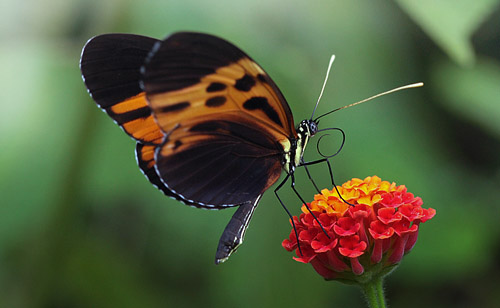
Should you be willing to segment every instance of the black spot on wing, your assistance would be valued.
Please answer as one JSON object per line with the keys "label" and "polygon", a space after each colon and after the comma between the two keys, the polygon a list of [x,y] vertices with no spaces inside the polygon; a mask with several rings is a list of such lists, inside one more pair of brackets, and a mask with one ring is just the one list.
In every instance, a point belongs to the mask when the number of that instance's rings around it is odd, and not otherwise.
{"label": "black spot on wing", "polygon": [[278,125],[282,126],[282,123],[277,112],[276,111],[269,103],[266,97],[253,97],[249,99],[243,104],[244,108],[251,111],[256,110],[260,110],[264,112],[268,118]]}
{"label": "black spot on wing", "polygon": [[225,90],[227,86],[225,84],[216,82],[212,82],[207,88],[206,91],[210,93],[212,92],[216,92],[220,91]]}
{"label": "black spot on wing", "polygon": [[205,105],[208,107],[218,107],[224,105],[226,101],[226,97],[222,96],[216,96],[206,100]]}
{"label": "black spot on wing", "polygon": [[237,90],[247,92],[251,90],[251,89],[256,83],[252,76],[245,74],[243,77],[237,80],[234,86]]}
{"label": "black spot on wing", "polygon": [[179,140],[176,140],[174,144],[174,145],[173,149],[175,150],[180,147],[183,143]]}
{"label": "black spot on wing", "polygon": [[258,74],[257,77],[258,80],[264,83],[267,83],[268,81],[265,75],[263,74]]}
{"label": "black spot on wing", "polygon": [[181,102],[175,104],[166,106],[159,108],[159,111],[162,112],[166,113],[171,112],[176,112],[181,111],[191,106],[189,102]]}

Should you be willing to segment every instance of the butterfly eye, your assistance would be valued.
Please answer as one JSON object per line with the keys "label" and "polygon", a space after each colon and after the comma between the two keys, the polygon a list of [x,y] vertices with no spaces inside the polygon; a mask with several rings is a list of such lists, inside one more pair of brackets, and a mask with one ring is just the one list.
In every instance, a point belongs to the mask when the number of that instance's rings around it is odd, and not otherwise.
{"label": "butterfly eye", "polygon": [[309,130],[311,134],[311,136],[315,135],[318,131],[318,126],[316,122],[314,121],[310,121],[309,124]]}

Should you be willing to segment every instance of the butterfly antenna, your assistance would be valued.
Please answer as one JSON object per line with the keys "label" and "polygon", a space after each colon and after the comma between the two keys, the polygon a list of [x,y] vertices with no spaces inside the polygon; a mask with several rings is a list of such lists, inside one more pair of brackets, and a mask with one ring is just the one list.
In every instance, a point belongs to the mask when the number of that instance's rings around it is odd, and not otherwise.
{"label": "butterfly antenna", "polygon": [[335,55],[332,55],[330,59],[326,75],[324,81],[319,97],[315,106],[313,112],[311,116],[311,120],[313,119],[315,112],[322,97],[324,90],[326,86],[327,80],[328,80],[330,71],[333,63],[335,59]]}
{"label": "butterfly antenna", "polygon": [[402,90],[407,89],[421,87],[424,85],[423,82],[419,82],[412,84],[403,86],[386,91],[357,102],[338,108],[328,112],[320,116],[313,121],[316,121],[320,119],[320,118],[337,111],[350,107],[361,104],[376,98],[392,93]]}

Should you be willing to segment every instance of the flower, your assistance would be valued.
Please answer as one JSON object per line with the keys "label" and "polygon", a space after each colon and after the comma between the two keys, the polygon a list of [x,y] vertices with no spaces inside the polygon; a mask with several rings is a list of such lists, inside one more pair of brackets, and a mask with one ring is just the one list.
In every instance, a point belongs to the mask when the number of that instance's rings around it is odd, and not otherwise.
{"label": "flower", "polygon": [[302,206],[302,214],[298,217],[294,216],[291,222],[295,226],[297,233],[292,229],[288,238],[282,242],[282,246],[289,251],[295,250],[297,255],[294,259],[299,262],[310,263],[317,272],[327,280],[339,280],[363,283],[375,276],[390,272],[415,245],[417,238],[420,224],[434,217],[436,212],[433,208],[426,209],[422,208],[422,199],[407,191],[406,186],[383,181],[376,175],[363,180],[354,178],[335,189],[323,189],[320,194],[314,195],[314,201]]}

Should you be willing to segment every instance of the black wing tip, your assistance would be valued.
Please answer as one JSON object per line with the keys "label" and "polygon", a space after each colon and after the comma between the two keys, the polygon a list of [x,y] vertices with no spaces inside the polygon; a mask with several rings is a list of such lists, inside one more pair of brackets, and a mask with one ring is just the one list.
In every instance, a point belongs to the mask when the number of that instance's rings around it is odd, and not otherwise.
{"label": "black wing tip", "polygon": [[100,107],[107,110],[107,108],[136,95],[143,91],[140,86],[141,73],[140,75],[140,69],[151,49],[159,40],[141,35],[117,33],[109,33],[95,36],[89,39],[84,46],[81,53],[79,65],[82,77],[88,92]]}

